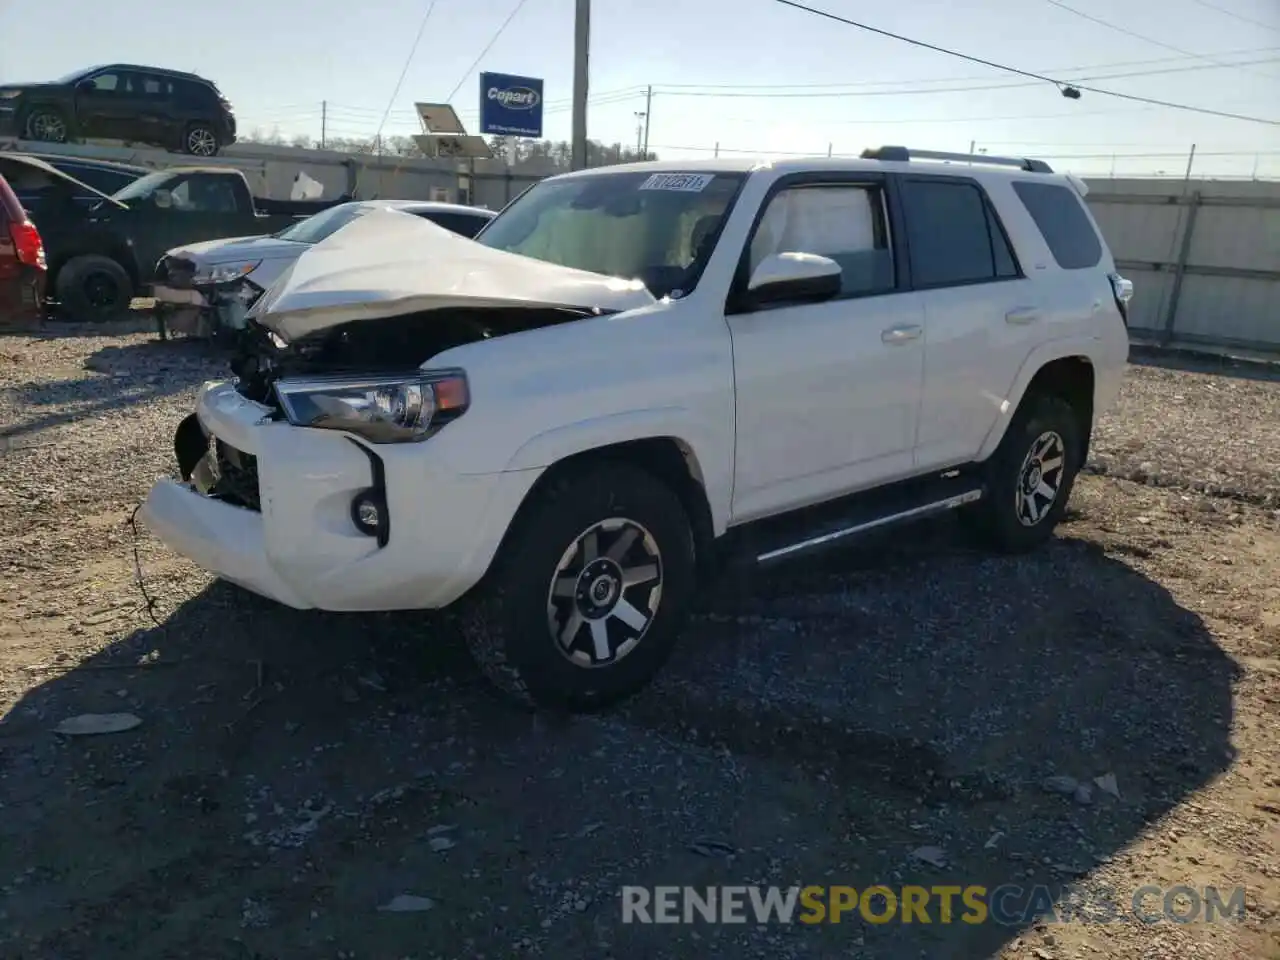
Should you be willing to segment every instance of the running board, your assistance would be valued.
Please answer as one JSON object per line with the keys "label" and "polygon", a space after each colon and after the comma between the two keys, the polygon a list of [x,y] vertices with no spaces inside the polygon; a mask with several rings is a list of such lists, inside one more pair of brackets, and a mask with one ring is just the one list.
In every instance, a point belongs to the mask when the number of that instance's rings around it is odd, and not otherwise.
{"label": "running board", "polygon": [[974,488],[963,493],[887,515],[871,519],[768,551],[757,556],[756,563],[763,564],[827,546],[845,538],[874,530],[878,528],[947,512],[977,501],[983,496],[982,488]]}
{"label": "running board", "polygon": [[949,512],[981,500],[986,491],[977,465],[966,465],[941,473],[894,483],[786,514],[756,521],[731,529],[724,548],[731,565],[768,565],[842,543],[859,535]]}

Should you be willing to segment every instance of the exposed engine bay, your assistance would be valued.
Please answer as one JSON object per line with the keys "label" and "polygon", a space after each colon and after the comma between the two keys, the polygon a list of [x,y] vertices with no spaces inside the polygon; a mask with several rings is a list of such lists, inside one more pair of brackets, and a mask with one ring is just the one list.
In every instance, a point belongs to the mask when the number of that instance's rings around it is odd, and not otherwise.
{"label": "exposed engine bay", "polygon": [[239,381],[239,392],[253,401],[276,407],[273,384],[282,377],[327,374],[393,371],[416,367],[448,349],[473,342],[603,315],[604,311],[570,307],[553,308],[509,306],[428,310],[382,319],[360,319],[328,328],[286,344],[251,318],[240,331],[230,368]]}

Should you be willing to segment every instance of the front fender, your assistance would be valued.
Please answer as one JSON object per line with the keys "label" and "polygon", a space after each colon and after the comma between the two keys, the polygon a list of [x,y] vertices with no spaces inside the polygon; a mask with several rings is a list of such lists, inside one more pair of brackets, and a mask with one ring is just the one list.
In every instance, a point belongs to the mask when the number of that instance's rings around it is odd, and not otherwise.
{"label": "front fender", "polygon": [[998,414],[983,443],[977,458],[980,462],[991,456],[999,445],[1033,378],[1047,364],[1057,360],[1075,357],[1084,357],[1092,363],[1095,376],[1094,416],[1108,407],[1118,387],[1118,378],[1108,355],[1108,346],[1102,338],[1081,336],[1051,341],[1039,345],[1031,351],[1020,367],[1007,394],[1001,401]]}
{"label": "front fender", "polygon": [[716,439],[697,428],[694,417],[684,407],[672,406],[619,413],[590,418],[547,430],[532,437],[517,450],[505,467],[506,471],[543,469],[574,455],[629,441],[666,438],[673,439],[684,447],[694,476],[703,484],[709,504],[715,535],[722,534],[727,527],[732,480],[731,450],[727,452],[718,448]]}

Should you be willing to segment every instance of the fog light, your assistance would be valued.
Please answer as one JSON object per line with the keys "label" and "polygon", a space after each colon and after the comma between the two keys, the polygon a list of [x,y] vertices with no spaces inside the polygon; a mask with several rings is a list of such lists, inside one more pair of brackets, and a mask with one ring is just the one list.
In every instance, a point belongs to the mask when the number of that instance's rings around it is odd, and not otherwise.
{"label": "fog light", "polygon": [[385,506],[377,495],[371,491],[364,491],[356,496],[352,501],[351,512],[353,523],[363,533],[370,536],[377,536],[385,514]]}

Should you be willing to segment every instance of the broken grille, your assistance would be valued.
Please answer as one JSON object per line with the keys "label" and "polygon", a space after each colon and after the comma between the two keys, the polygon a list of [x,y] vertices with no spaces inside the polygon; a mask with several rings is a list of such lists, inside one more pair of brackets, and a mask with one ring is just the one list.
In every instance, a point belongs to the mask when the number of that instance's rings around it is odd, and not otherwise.
{"label": "broken grille", "polygon": [[261,512],[258,471],[256,457],[235,448],[221,440],[214,439],[211,452],[215,471],[215,481],[209,495],[234,505]]}

